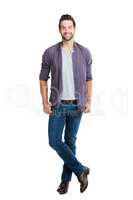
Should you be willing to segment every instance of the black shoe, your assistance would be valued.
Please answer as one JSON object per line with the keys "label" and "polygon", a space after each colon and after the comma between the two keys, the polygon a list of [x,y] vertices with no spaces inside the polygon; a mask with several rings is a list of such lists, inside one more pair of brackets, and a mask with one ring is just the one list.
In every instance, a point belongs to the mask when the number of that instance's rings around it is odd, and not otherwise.
{"label": "black shoe", "polygon": [[78,179],[80,183],[80,192],[83,193],[86,189],[88,185],[88,179],[87,175],[90,173],[90,169],[87,167],[85,167],[85,169],[78,178]]}
{"label": "black shoe", "polygon": [[57,190],[59,193],[60,194],[64,194],[68,192],[69,182],[70,181],[66,182],[61,182],[61,183],[58,188]]}

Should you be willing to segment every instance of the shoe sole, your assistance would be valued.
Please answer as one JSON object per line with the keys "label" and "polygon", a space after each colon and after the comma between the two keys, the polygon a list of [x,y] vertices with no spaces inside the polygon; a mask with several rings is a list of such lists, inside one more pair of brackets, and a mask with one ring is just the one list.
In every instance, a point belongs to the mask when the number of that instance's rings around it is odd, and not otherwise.
{"label": "shoe sole", "polygon": [[62,194],[66,194],[68,192],[57,192],[62,195]]}

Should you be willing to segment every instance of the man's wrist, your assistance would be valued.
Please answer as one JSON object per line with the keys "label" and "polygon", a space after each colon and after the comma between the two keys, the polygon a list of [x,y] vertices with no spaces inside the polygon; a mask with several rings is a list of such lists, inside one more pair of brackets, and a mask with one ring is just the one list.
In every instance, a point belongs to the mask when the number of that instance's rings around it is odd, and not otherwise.
{"label": "man's wrist", "polygon": [[42,101],[44,107],[46,107],[48,105],[48,101],[44,102],[46,101]]}
{"label": "man's wrist", "polygon": [[86,103],[91,103],[91,96],[87,96],[86,99]]}

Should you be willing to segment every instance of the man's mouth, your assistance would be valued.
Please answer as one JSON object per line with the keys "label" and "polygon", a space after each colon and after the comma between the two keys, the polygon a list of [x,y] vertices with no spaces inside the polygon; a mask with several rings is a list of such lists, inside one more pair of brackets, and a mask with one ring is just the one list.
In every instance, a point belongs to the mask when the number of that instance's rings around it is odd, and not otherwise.
{"label": "man's mouth", "polygon": [[73,36],[72,33],[66,33],[62,34],[63,39],[69,41],[71,39],[72,39]]}
{"label": "man's mouth", "polygon": [[66,33],[66,34],[63,35],[65,36],[71,36],[71,34],[70,33]]}

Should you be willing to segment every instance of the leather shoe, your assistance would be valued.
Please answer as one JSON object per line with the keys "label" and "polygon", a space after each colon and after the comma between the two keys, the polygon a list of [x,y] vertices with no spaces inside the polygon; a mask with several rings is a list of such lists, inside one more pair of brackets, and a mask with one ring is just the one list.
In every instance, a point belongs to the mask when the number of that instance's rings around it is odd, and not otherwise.
{"label": "leather shoe", "polygon": [[61,183],[58,188],[57,190],[59,193],[60,194],[64,194],[68,192],[69,182],[70,181],[66,182],[61,182]]}
{"label": "leather shoe", "polygon": [[87,167],[85,167],[85,169],[80,175],[78,178],[78,179],[80,183],[80,192],[82,193],[87,189],[88,183],[88,179],[87,175],[89,175],[90,171],[91,170]]}

